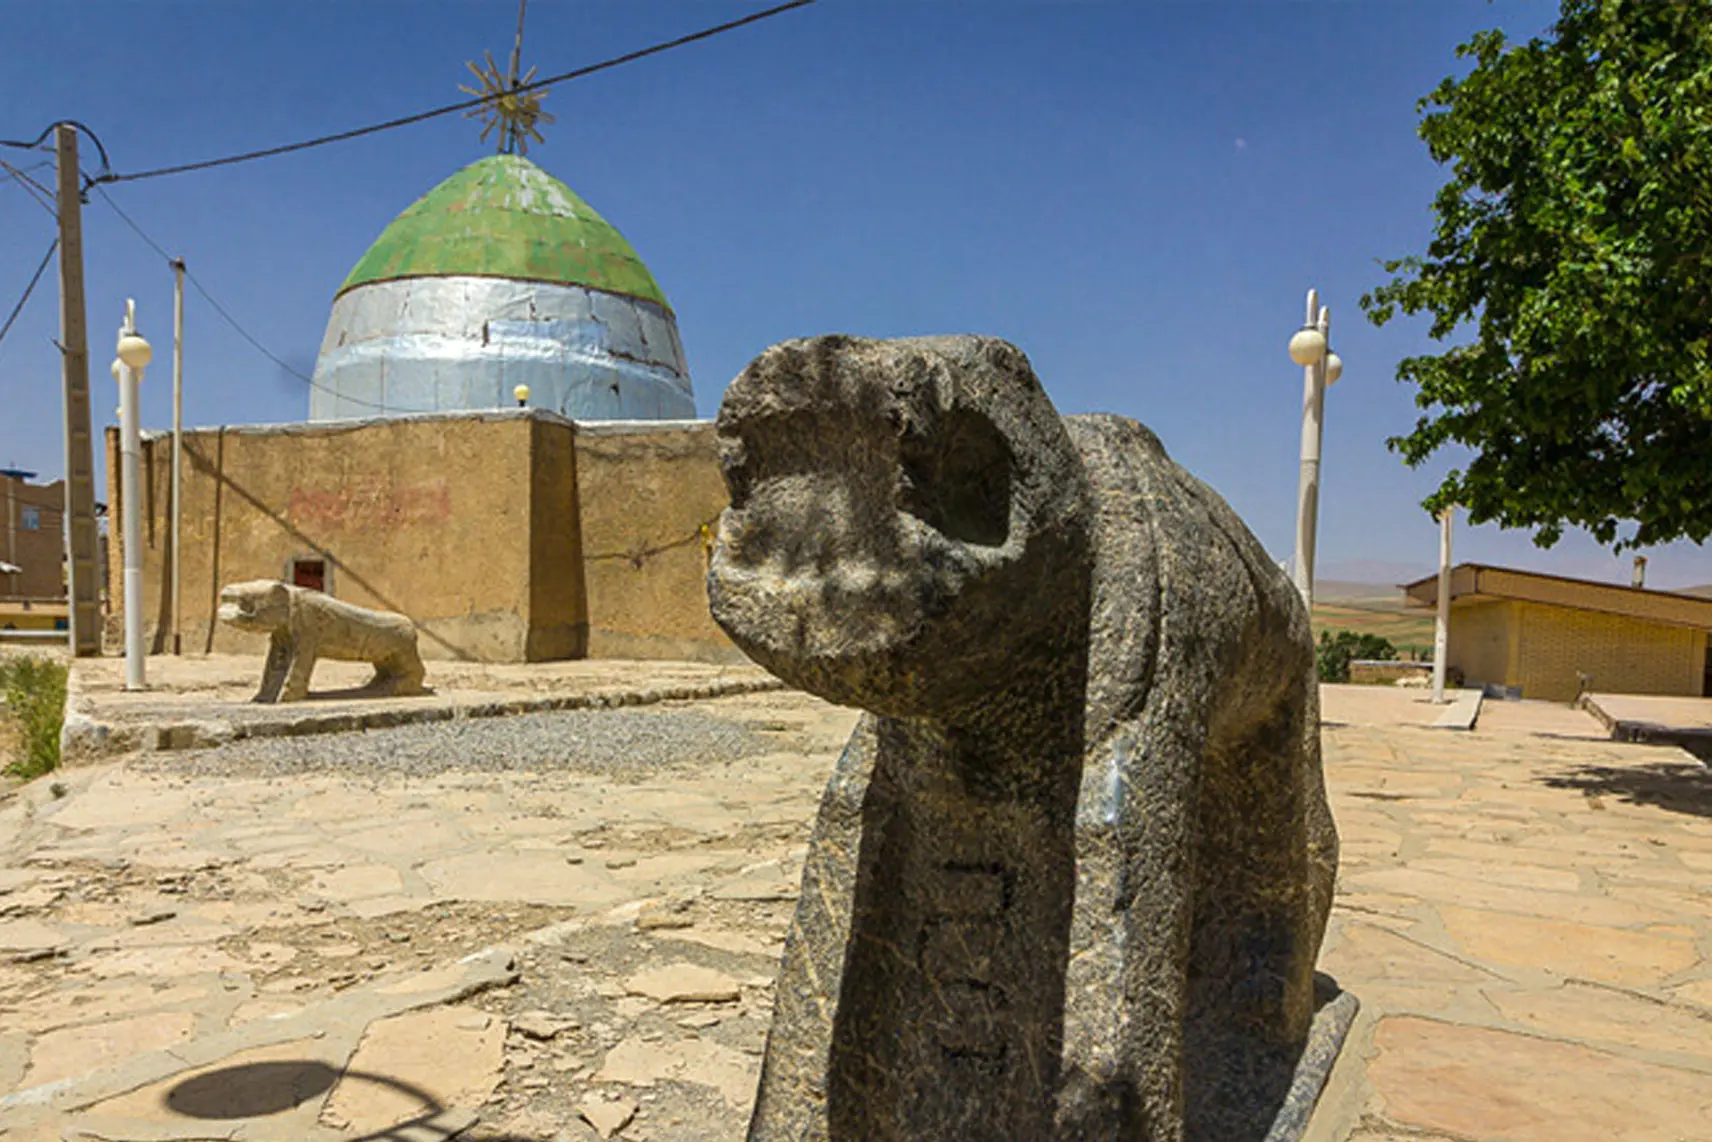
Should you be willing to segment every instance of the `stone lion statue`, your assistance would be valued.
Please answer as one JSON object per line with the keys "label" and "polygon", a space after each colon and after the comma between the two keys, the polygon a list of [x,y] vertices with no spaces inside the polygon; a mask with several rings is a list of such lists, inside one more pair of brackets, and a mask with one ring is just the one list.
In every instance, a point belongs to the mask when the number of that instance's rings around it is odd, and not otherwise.
{"label": "stone lion statue", "polygon": [[827,336],[769,348],[728,387],[716,424],[729,498],[707,579],[713,617],[750,657],[796,687],[865,711],[822,797],[782,966],[749,1142],[1259,1142],[1303,1100],[1297,1068],[1319,1019],[1314,966],[1332,899],[1338,845],[1321,773],[1313,645],[1301,597],[1223,499],[1172,461],[1148,428],[1114,415],[1059,417],[1021,351],[1000,340],[969,337],[877,341]]}
{"label": "stone lion statue", "polygon": [[310,679],[317,659],[370,662],[376,673],[363,692],[377,697],[423,694],[425,671],[417,649],[417,633],[411,621],[402,615],[359,607],[321,593],[270,579],[230,584],[221,590],[218,618],[240,630],[270,635],[270,645],[256,702],[299,701],[307,698]]}

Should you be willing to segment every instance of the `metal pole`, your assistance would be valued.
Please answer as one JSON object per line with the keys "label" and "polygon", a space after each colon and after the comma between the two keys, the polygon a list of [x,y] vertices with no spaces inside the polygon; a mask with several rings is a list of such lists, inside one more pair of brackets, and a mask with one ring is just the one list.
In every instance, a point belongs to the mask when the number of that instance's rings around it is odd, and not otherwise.
{"label": "metal pole", "polygon": [[[143,587],[140,530],[140,455],[138,393],[141,371],[120,363],[118,368],[121,391],[121,478],[125,660],[125,689],[142,690],[145,684],[143,645]],[[127,316],[120,336],[134,332],[134,302],[127,300]]]}
{"label": "metal pole", "polygon": [[1312,603],[1325,384],[1326,380],[1326,359],[1329,354],[1329,310],[1319,305],[1317,291],[1309,290],[1307,301],[1307,325],[1315,327],[1327,338],[1328,348],[1319,361],[1304,368],[1304,385],[1296,547],[1293,567],[1296,584],[1311,614]]}
{"label": "metal pole", "polygon": [[75,127],[63,123],[56,126],[57,175],[57,208],[60,238],[60,332],[65,418],[65,464],[66,564],[68,607],[68,645],[75,656],[99,655],[103,647],[99,601],[98,536],[94,510],[95,500],[81,230],[81,191]]}
{"label": "metal pole", "polygon": [[1448,648],[1448,627],[1450,606],[1452,531],[1455,508],[1446,508],[1441,514],[1441,526],[1433,675],[1433,702],[1445,703],[1445,694]]}
{"label": "metal pole", "polygon": [[171,605],[173,654],[182,655],[181,624],[181,496],[183,343],[183,294],[185,263],[181,258],[171,262],[175,277],[173,383],[173,439],[171,485],[171,507],[172,517],[171,540],[172,564]]}

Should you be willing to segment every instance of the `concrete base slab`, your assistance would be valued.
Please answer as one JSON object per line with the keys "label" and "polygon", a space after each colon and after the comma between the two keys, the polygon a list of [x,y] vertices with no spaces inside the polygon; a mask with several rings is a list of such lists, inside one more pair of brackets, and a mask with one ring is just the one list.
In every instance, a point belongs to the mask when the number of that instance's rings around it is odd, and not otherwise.
{"label": "concrete base slab", "polygon": [[1340,989],[1330,977],[1320,975],[1315,982],[1321,987],[1322,1002],[1315,1015],[1306,1049],[1297,1064],[1290,1089],[1264,1142],[1302,1142],[1307,1133],[1320,1097],[1347,1041],[1360,1006],[1357,996]]}
{"label": "concrete base slab", "polygon": [[1589,694],[1583,695],[1579,705],[1602,723],[1615,741],[1679,746],[1704,761],[1712,757],[1712,698],[1640,695]]}
{"label": "concrete base slab", "polygon": [[1455,696],[1433,724],[1434,728],[1467,731],[1473,729],[1481,710],[1483,699],[1483,691],[1479,689],[1466,688],[1457,692]]}

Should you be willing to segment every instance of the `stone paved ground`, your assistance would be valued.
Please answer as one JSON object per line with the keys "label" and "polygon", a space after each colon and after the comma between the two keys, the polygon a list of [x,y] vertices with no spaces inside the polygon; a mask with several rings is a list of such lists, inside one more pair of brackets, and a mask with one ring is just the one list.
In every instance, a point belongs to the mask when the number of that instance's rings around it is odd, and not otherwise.
{"label": "stone paved ground", "polygon": [[251,703],[262,671],[260,658],[235,655],[150,657],[144,691],[124,690],[124,660],[110,657],[76,660],[68,693],[68,751],[73,760],[84,761],[131,751],[205,746],[251,736],[291,736],[527,712],[553,708],[648,704],[666,698],[690,699],[779,687],[779,682],[752,664],[583,660],[522,664],[494,664],[432,661],[427,664],[428,694],[377,699],[352,693],[373,675],[368,664],[326,661],[317,664],[308,701],[270,704]]}
{"label": "stone paved ground", "polygon": [[[794,897],[805,833],[836,748],[855,717],[795,693],[766,693],[704,703],[507,718],[352,735],[247,742],[65,770],[0,804],[0,1093],[0,1126],[20,1138],[59,1138],[66,1129],[112,1139],[239,1137],[290,1140],[366,1137],[396,1121],[460,1109],[480,1114],[474,1137],[596,1138],[578,1113],[606,1124],[636,1112],[623,1138],[739,1138],[770,1013],[771,978]],[[387,750],[418,730],[452,734],[459,755],[426,764],[416,748]],[[561,756],[529,773],[499,768],[507,744],[526,739],[545,758],[556,741]],[[678,733],[681,746],[648,767],[615,765],[613,756]],[[651,734],[587,734],[586,719],[639,722]],[[250,1070],[196,1084],[197,1069],[232,1067],[234,1058]],[[466,966],[460,959],[502,943],[511,954]],[[444,1115],[422,1138],[439,1138],[468,1119]],[[320,750],[323,764],[307,772],[299,763],[305,746]],[[365,754],[360,770],[341,771],[342,756]],[[321,1097],[348,1059],[351,1074]]]}
{"label": "stone paved ground", "polygon": [[[156,754],[64,771],[0,800],[0,1136],[8,1142],[238,1138],[285,1142],[464,1138],[532,1142],[741,1139],[770,1011],[770,985],[818,792],[854,715],[783,691],[577,716],[652,719],[635,739],[556,714],[492,719],[443,738],[390,730]],[[1327,772],[1345,847],[1339,897],[1323,963],[1365,1006],[1314,1127],[1317,1142],[1574,1142],[1612,1139],[1700,1142],[1712,1137],[1712,789],[1705,770],[1677,750],[1607,743],[1587,716],[1537,703],[1489,703],[1472,734],[1424,729],[1412,693],[1325,688]],[[604,754],[681,739],[684,755],[623,766]],[[539,765],[522,772],[495,763],[525,737]]]}
{"label": "stone paved ground", "polygon": [[[1712,775],[1692,757],[1673,749],[1611,743],[1588,715],[1543,703],[1487,702],[1473,734],[1350,722],[1325,733],[1328,778],[1343,844],[1339,893],[1322,966],[1360,995],[1365,1009],[1324,1107],[1326,1123],[1354,1120],[1354,1142],[1605,1142],[1702,1142],[1712,1134]],[[1328,686],[1327,719],[1353,705]]]}

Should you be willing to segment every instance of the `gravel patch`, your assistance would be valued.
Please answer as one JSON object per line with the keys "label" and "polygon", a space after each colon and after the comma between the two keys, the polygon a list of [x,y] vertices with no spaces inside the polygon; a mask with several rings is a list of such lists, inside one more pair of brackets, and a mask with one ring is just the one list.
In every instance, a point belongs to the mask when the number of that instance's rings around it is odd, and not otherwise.
{"label": "gravel patch", "polygon": [[664,770],[729,762],[777,747],[741,725],[692,710],[582,710],[404,725],[388,729],[297,737],[243,739],[213,748],[144,754],[133,764],[188,776],[271,776],[334,771],[366,776],[422,777],[452,771],[589,773],[617,780],[643,780]]}

